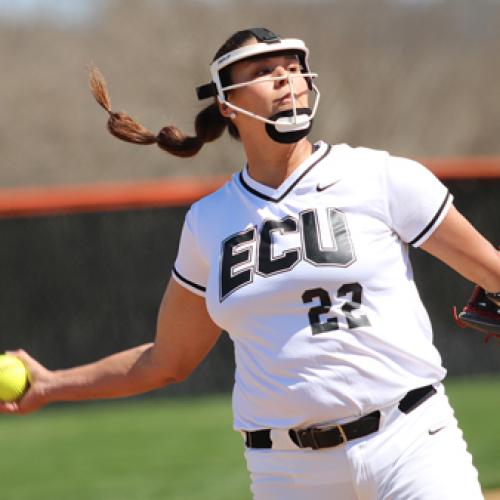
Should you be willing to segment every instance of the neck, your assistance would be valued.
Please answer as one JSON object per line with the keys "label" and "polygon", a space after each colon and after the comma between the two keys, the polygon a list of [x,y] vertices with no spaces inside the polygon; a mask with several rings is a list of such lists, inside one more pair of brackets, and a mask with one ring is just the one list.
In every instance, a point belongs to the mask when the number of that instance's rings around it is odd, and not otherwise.
{"label": "neck", "polygon": [[290,144],[281,144],[271,140],[267,141],[258,141],[258,145],[252,142],[244,141],[244,146],[247,158],[249,174],[255,181],[273,188],[280,186],[312,153],[312,145],[306,137],[296,143]]}

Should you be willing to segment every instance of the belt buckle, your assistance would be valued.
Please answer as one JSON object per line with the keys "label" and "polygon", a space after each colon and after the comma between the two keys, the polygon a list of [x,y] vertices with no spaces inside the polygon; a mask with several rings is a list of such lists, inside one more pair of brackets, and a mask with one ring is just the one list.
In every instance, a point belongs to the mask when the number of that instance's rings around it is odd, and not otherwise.
{"label": "belt buckle", "polygon": [[[297,440],[299,447],[302,448],[310,447],[314,450],[320,449],[319,445],[316,439],[314,432],[318,428],[312,427],[303,429],[295,430],[295,436]],[[308,436],[310,439],[310,443],[304,443],[302,439]]]}
{"label": "belt buckle", "polygon": [[[322,430],[337,429],[342,439],[342,443],[338,444],[345,444],[348,440],[347,436],[344,429],[342,425],[337,425],[324,429],[316,427],[311,427],[295,431],[295,435],[300,448],[310,447],[314,450],[317,450],[321,448],[316,438],[315,431],[321,432]],[[306,436],[310,438],[310,443],[304,443],[302,438]]]}

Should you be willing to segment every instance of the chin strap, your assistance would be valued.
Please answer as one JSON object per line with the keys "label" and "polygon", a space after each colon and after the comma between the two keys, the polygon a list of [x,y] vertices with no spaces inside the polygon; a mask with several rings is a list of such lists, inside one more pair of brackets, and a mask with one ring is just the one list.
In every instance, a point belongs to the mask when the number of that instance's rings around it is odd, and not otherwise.
{"label": "chin strap", "polygon": [[[280,143],[289,144],[297,142],[308,135],[312,127],[311,108],[297,108],[295,115],[293,110],[288,110],[275,114],[270,118],[275,124],[266,123],[265,128],[268,135],[275,141]],[[300,117],[298,116],[306,117],[299,121],[302,123],[298,129],[298,125],[290,120],[294,118],[294,116]]]}

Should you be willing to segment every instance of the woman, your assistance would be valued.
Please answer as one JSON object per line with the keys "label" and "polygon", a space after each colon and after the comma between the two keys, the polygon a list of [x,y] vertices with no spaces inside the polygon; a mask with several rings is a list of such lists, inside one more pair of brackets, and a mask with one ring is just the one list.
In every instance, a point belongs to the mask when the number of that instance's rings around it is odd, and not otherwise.
{"label": "woman", "polygon": [[[282,39],[263,27],[237,32],[220,48],[211,66],[212,82],[197,89],[199,98],[215,98],[196,118],[196,137],[187,137],[171,125],[155,135],[122,113],[112,113],[103,78],[94,70],[92,87],[97,100],[110,112],[109,130],[119,138],[138,143],[154,143],[177,156],[192,156],[226,129],[242,142],[248,165],[220,190],[195,203],[187,215],[172,276],[159,309],[156,340],[85,366],[50,372],[21,350],[14,353],[29,365],[34,383],[21,401],[0,406],[4,413],[29,413],[51,402],[122,397],[144,392],[187,378],[214,345],[222,328],[229,332],[234,342],[237,368],[233,399],[234,427],[245,437],[247,465],[251,475],[254,499],[353,499],[482,499],[476,472],[441,383],[446,373],[433,343],[430,322],[414,285],[407,245],[420,246],[490,293],[500,290],[500,254],[455,210],[448,190],[425,168],[414,162],[369,149],[309,142],[307,138],[320,97],[308,65],[308,50],[300,40]],[[316,93],[312,110],[308,94]]]}

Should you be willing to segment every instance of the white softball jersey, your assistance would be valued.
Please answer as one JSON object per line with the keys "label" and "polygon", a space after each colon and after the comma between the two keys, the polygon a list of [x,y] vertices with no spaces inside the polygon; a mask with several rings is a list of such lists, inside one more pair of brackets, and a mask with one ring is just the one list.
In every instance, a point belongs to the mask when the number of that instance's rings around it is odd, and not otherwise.
{"label": "white softball jersey", "polygon": [[233,397],[234,426],[236,430],[254,430],[264,428],[294,428],[353,419],[398,401],[409,390],[443,380],[446,373],[439,354],[433,345],[431,324],[414,282],[407,248],[421,245],[441,223],[453,200],[445,186],[425,167],[412,160],[391,156],[386,152],[343,145],[332,146],[320,141],[315,146],[314,152],[275,190],[252,179],[246,167],[217,191],[195,203],[186,216],[173,275],[177,282],[205,298],[209,313],[214,322],[229,333],[235,347],[236,370]]}

